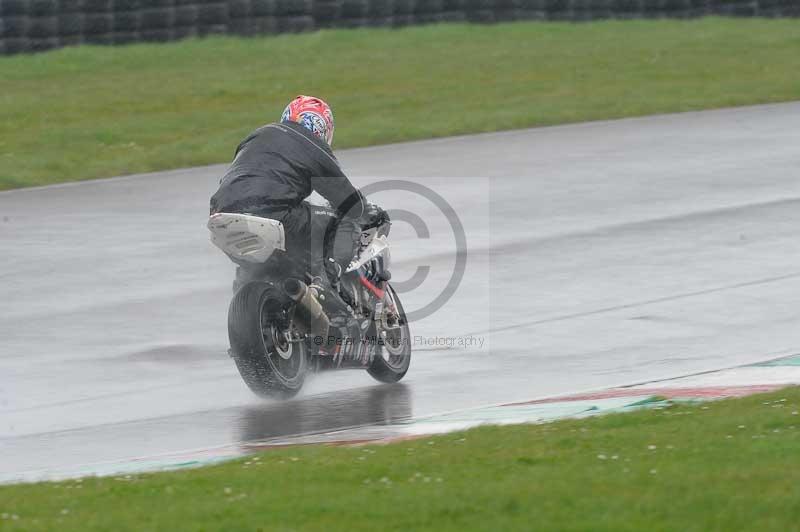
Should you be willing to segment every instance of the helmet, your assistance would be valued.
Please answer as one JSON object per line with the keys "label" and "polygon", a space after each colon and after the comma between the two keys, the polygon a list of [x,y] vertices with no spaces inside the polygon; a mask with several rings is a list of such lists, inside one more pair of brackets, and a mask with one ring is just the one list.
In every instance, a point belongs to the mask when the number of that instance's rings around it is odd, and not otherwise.
{"label": "helmet", "polygon": [[332,143],[334,131],[334,120],[332,112],[327,103],[320,99],[311,96],[299,95],[287,105],[281,117],[281,122],[293,121],[302,125],[329,145]]}

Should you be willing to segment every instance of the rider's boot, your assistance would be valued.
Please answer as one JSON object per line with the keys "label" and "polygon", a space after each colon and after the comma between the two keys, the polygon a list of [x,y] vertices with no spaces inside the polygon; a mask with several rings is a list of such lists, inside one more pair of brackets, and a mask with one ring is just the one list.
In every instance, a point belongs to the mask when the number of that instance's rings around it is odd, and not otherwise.
{"label": "rider's boot", "polygon": [[325,277],[323,281],[327,288],[327,292],[333,299],[328,301],[328,306],[331,311],[345,312],[350,314],[354,301],[353,296],[347,288],[341,283],[342,269],[338,263],[332,259],[325,260]]}
{"label": "rider's boot", "polygon": [[358,322],[353,315],[353,296],[341,281],[342,267],[332,259],[327,259],[325,263],[325,278],[321,280],[327,296],[321,302],[329,317],[331,322],[327,340],[322,348],[331,353],[338,346],[346,345],[343,343],[352,337],[354,333],[358,331]]}

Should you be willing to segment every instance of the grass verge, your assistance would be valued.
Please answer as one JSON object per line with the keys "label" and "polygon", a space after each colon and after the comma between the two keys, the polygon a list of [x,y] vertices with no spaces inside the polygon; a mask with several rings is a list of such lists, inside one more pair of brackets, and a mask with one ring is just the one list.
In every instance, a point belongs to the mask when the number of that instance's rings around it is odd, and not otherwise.
{"label": "grass verge", "polygon": [[336,146],[341,148],[450,135],[580,121],[800,99],[800,26],[793,20],[728,19],[712,18],[693,21],[637,21],[585,23],[516,23],[491,26],[451,25],[406,28],[401,30],[343,30],[250,39],[220,37],[167,44],[142,44],[116,48],[87,46],[35,55],[0,58],[0,189],[229,161],[236,143],[253,128],[277,118],[286,102],[299,92],[317,94],[329,100],[338,116]]}
{"label": "grass verge", "polygon": [[350,447],[307,446],[270,451],[253,458],[200,469],[135,476],[128,480],[111,478],[0,487],[0,527],[5,530],[114,531],[241,530],[436,530],[587,530],[782,531],[795,529],[800,518],[800,415],[800,387],[740,399],[545,424],[486,428],[382,446]]}

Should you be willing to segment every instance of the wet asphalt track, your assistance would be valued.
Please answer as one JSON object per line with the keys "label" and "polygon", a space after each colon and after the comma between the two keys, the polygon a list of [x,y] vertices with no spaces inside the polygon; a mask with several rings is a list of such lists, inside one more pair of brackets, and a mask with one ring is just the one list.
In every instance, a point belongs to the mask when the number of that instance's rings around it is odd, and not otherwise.
{"label": "wet asphalt track", "polygon": [[[465,277],[456,293],[437,313],[411,325],[417,341],[412,367],[402,386],[378,387],[364,371],[328,374],[312,378],[298,399],[285,403],[262,402],[247,390],[227,356],[226,315],[232,266],[208,241],[204,226],[207,204],[223,166],[171,172],[0,194],[0,480],[73,466],[396,420],[439,412],[648,380],[734,365],[800,351],[800,103],[576,125],[439,140],[340,152],[341,161],[359,186],[393,177],[425,184],[446,199],[463,223],[469,251]],[[432,268],[422,287],[402,295],[408,311],[421,308],[442,290],[454,266],[454,239],[446,218],[429,201],[402,192],[374,196],[385,207],[411,211],[426,222],[428,238],[419,238],[408,224],[397,222],[392,232],[395,279],[408,279],[419,265]],[[473,345],[423,345],[438,337],[472,338]]]}

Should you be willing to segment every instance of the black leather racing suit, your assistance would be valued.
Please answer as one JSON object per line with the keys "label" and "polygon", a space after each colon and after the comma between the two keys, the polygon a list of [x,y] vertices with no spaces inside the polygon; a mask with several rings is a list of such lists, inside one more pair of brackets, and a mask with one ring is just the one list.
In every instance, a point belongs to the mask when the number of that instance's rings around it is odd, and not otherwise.
{"label": "black leather racing suit", "polygon": [[[344,270],[353,257],[360,229],[358,222],[365,209],[364,198],[343,173],[329,146],[302,126],[291,121],[266,125],[253,132],[238,146],[234,160],[221,180],[219,190],[211,197],[210,212],[249,213],[279,220],[284,226],[288,254],[302,261],[315,270],[326,255],[333,258]],[[303,201],[315,190],[330,203],[335,212]],[[335,214],[340,220],[334,233],[330,231]]]}

